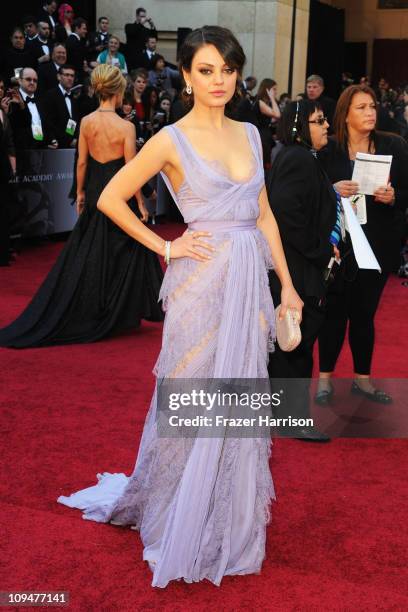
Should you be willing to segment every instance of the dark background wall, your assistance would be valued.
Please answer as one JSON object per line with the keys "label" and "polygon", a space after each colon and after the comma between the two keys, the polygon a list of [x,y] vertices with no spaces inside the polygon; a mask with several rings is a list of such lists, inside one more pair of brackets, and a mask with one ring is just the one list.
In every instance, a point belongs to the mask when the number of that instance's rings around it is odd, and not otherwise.
{"label": "dark background wall", "polygon": [[327,96],[337,97],[340,92],[341,74],[344,69],[344,47],[345,25],[345,11],[322,3],[317,0],[310,0],[310,10],[307,67],[307,75],[313,74],[317,74],[323,77],[325,82],[325,88]]}

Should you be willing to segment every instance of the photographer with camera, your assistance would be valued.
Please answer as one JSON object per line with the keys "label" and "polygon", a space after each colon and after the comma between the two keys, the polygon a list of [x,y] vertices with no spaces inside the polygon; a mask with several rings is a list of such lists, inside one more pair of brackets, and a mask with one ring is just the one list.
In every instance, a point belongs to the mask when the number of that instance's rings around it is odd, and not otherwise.
{"label": "photographer with camera", "polygon": [[137,57],[144,51],[149,36],[156,37],[157,39],[157,31],[151,18],[147,16],[146,8],[140,7],[136,9],[136,18],[134,23],[129,23],[125,25],[125,29],[127,49],[126,57],[129,71],[138,67]]}

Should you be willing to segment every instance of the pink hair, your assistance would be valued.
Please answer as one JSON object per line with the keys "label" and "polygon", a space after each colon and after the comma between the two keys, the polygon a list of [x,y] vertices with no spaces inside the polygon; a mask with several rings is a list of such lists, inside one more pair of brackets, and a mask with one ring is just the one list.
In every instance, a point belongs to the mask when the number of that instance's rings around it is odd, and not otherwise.
{"label": "pink hair", "polygon": [[64,16],[67,11],[73,11],[73,7],[66,3],[62,3],[58,9],[58,16],[59,22],[64,26],[67,19],[71,25],[74,19],[74,15],[72,12],[72,14],[69,18]]}

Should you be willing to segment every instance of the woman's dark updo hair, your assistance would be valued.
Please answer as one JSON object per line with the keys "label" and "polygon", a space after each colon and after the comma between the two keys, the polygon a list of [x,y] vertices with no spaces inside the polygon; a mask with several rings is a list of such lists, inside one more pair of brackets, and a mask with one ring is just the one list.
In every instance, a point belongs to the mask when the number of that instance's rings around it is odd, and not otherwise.
{"label": "woman's dark updo hair", "polygon": [[299,101],[292,102],[287,104],[281,116],[278,126],[278,131],[277,135],[279,140],[285,145],[298,144],[305,146],[312,147],[309,123],[309,117],[316,111],[321,111],[322,108],[319,102],[315,100],[304,99]]}
{"label": "woman's dark updo hair", "polygon": [[[226,106],[228,107],[238,101],[240,97],[240,83],[242,79],[242,73],[246,58],[245,54],[240,44],[235,36],[229,29],[218,26],[203,26],[192,31],[186,38],[180,50],[179,57],[179,70],[182,75],[182,69],[190,73],[194,56],[200,48],[206,45],[213,45],[224,59],[226,64],[237,71],[238,75],[236,93]],[[188,95],[183,88],[183,96],[184,100],[189,106],[193,105],[194,94]]]}

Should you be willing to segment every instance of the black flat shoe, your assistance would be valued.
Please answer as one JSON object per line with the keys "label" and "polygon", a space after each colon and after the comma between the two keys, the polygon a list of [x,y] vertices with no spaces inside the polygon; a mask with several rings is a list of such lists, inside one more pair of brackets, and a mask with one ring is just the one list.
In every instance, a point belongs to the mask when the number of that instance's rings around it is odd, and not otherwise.
{"label": "black flat shoe", "polygon": [[326,434],[320,431],[313,426],[308,426],[297,429],[294,438],[296,439],[309,442],[319,442],[319,443],[331,441],[331,438]]}
{"label": "black flat shoe", "polygon": [[324,406],[329,404],[334,394],[334,390],[332,385],[330,385],[330,389],[323,389],[319,391],[315,394],[314,400],[316,404]]}
{"label": "black flat shoe", "polygon": [[351,393],[354,394],[363,396],[369,399],[374,402],[384,404],[391,404],[393,401],[392,397],[383,391],[376,388],[373,392],[365,391],[355,382],[353,382],[351,388]]}

